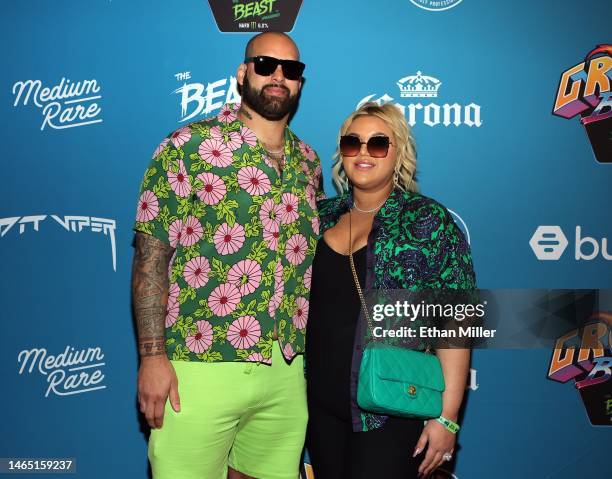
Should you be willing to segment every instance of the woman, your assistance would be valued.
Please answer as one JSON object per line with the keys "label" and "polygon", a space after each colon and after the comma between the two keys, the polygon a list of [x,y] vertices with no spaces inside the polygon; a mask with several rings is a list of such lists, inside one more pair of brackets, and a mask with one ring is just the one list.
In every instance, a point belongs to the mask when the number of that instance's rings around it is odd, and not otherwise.
{"label": "woman", "polygon": [[449,213],[442,205],[418,193],[415,179],[416,161],[415,144],[403,114],[395,106],[366,103],[350,116],[341,126],[337,160],[333,170],[335,183],[342,192],[341,196],[319,202],[322,237],[318,244],[313,269],[310,311],[306,345],[309,415],[307,446],[316,479],[352,479],[386,477],[397,479],[426,476],[446,460],[451,460],[455,445],[454,429],[463,397],[469,366],[469,350],[437,350],[445,381],[442,415],[447,421],[429,420],[424,424],[422,420],[375,415],[359,409],[356,400],[356,388],[364,336],[363,321],[359,322],[360,303],[348,257],[349,251],[353,252],[355,269],[362,288],[406,289],[437,288],[474,289],[475,281],[468,245]]}

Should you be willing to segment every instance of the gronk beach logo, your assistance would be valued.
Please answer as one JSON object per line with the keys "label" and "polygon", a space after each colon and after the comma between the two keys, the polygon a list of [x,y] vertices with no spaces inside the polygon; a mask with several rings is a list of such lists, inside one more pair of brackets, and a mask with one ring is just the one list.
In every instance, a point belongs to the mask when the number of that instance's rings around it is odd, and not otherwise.
{"label": "gronk beach logo", "polygon": [[370,94],[359,101],[356,108],[367,102],[372,101],[380,105],[392,102],[404,113],[410,126],[420,123],[433,127],[442,125],[446,127],[458,127],[462,125],[479,128],[483,123],[481,117],[481,106],[472,102],[466,105],[462,105],[455,102],[440,104],[427,100],[437,98],[443,82],[432,76],[426,75],[417,70],[416,75],[405,76],[396,82],[401,99],[412,99],[409,103],[400,102],[396,102],[394,98],[386,93],[379,97],[375,94]]}
{"label": "gronk beach logo", "polygon": [[590,421],[592,425],[612,426],[612,312],[597,312],[590,317],[584,326],[572,330],[557,339],[549,365],[548,379],[564,383],[573,379],[575,388],[579,391]]}
{"label": "gronk beach logo", "polygon": [[585,60],[565,70],[561,75],[555,98],[552,114],[563,118],[570,119],[580,115],[580,123],[584,126],[597,162],[611,164],[612,160],[612,93],[611,89],[612,75],[612,44],[601,44],[587,54]]}
{"label": "gronk beach logo", "polygon": [[12,90],[14,97],[13,107],[26,106],[30,103],[42,110],[43,119],[40,129],[44,130],[47,126],[53,129],[63,129],[90,125],[102,122],[99,101],[102,97],[101,88],[95,79],[78,81],[73,81],[63,77],[58,83],[50,87],[43,84],[42,80],[21,80],[14,83]]}
{"label": "gronk beach logo", "polygon": [[56,355],[49,354],[46,348],[38,347],[22,350],[18,355],[17,360],[19,367],[19,374],[37,372],[46,378],[48,384],[45,394],[47,398],[51,393],[59,396],[65,396],[95,391],[106,388],[103,383],[105,376],[101,370],[105,366],[104,355],[100,347],[89,347],[85,349],[76,349],[68,345],[62,352]]}

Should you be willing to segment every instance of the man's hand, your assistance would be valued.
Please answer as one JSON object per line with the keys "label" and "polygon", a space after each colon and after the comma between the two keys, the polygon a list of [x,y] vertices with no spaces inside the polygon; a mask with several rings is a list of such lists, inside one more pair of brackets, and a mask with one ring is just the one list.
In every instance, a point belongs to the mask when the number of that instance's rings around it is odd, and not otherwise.
{"label": "man's hand", "polygon": [[171,363],[166,356],[143,357],[138,374],[138,394],[140,410],[145,416],[150,427],[153,428],[161,428],[163,424],[164,409],[167,398],[169,397],[172,408],[178,413],[180,410],[180,400],[178,392],[178,380],[174,369]]}

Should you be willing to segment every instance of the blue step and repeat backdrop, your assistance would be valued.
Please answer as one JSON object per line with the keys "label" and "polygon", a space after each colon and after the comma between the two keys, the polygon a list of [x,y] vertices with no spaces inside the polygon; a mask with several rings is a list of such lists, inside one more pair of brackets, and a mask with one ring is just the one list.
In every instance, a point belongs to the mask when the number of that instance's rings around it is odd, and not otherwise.
{"label": "blue step and repeat backdrop", "polygon": [[[337,132],[342,120],[364,100],[395,103],[403,109],[417,139],[419,180],[423,192],[446,205],[469,238],[480,288],[612,288],[612,226],[610,211],[612,172],[611,92],[612,35],[609,0],[574,1],[444,0],[263,1],[26,0],[2,2],[0,101],[2,124],[2,199],[0,206],[0,257],[2,268],[2,322],[0,356],[2,409],[0,458],[64,457],[76,459],[77,478],[147,478],[146,430],[138,413],[136,395],[137,358],[129,291],[133,233],[139,183],[154,149],[169,131],[218,111],[223,102],[239,100],[234,76],[251,32],[273,27],[291,32],[307,65],[305,86],[292,128],[317,150],[322,160],[327,195],[334,194],[330,171]],[[456,462],[436,478],[563,478],[610,477],[611,427],[592,424],[575,384],[548,379],[551,350],[475,350]],[[607,395],[605,414],[612,418],[612,396]],[[307,465],[303,476],[315,477]]]}

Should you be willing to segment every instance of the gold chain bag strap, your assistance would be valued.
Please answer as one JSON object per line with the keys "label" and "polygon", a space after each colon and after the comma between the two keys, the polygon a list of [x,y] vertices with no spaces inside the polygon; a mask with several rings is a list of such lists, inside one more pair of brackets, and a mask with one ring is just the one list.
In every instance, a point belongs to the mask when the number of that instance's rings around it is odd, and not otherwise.
{"label": "gold chain bag strap", "polygon": [[[445,388],[444,379],[439,359],[434,355],[400,347],[371,342],[364,349],[360,367],[357,392],[357,402],[362,409],[379,414],[424,419],[439,417],[442,410],[442,393]],[[369,330],[373,332],[373,325],[355,267],[352,252],[352,226],[351,213],[349,209],[349,262],[356,287]]]}

